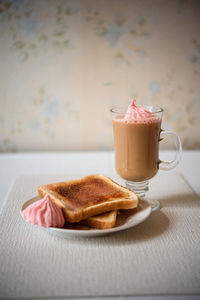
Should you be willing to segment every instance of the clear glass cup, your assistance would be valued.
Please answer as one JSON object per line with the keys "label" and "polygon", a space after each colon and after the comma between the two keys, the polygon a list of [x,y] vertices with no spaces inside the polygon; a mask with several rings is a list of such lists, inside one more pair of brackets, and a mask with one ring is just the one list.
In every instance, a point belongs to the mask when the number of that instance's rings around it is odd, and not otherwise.
{"label": "clear glass cup", "polygon": [[[133,119],[130,115],[130,119],[126,112],[127,108],[111,108],[115,150],[115,167],[119,176],[125,180],[125,184],[128,189],[132,189],[139,197],[144,198],[146,193],[149,189],[149,179],[153,178],[157,173],[159,169],[168,171],[176,167],[180,160],[182,152],[182,147],[180,138],[175,132],[162,130],[161,126],[163,111],[162,107],[154,106],[142,106],[149,110],[153,115],[144,119]],[[161,161],[159,158],[159,142],[167,136],[171,136],[175,137],[176,145],[175,157],[172,161],[168,162]],[[160,209],[160,203],[154,200],[150,202],[153,211]]]}

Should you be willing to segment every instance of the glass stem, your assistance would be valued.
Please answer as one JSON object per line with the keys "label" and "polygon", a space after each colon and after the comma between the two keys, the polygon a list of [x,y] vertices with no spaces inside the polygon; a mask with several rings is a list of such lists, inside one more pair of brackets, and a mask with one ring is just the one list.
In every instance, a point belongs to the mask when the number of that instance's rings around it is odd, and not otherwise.
{"label": "glass stem", "polygon": [[149,189],[149,182],[148,180],[146,181],[139,182],[127,181],[125,182],[126,188],[127,188],[134,191],[139,197],[144,198],[146,193]]}
{"label": "glass stem", "polygon": [[134,191],[138,196],[138,197],[143,199],[147,201],[151,207],[152,211],[156,211],[160,209],[160,202],[156,200],[150,200],[145,198],[146,193],[149,189],[149,181],[147,180],[148,181],[137,182],[129,181],[125,181],[126,188],[127,188]]}

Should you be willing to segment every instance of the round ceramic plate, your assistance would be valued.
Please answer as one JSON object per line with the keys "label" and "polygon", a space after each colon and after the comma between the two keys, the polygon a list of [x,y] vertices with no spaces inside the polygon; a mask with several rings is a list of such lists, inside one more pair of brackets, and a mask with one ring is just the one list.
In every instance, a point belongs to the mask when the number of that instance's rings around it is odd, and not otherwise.
{"label": "round ceramic plate", "polygon": [[[67,224],[62,228],[48,227],[50,228],[42,227],[38,226],[39,225],[34,225],[29,223],[32,226],[37,226],[44,230],[54,235],[58,236],[62,238],[75,237],[92,237],[101,236],[112,233],[127,229],[137,225],[147,219],[151,213],[151,207],[146,200],[140,200],[137,208],[128,210],[123,210],[118,211],[117,221],[115,227],[108,229],[96,229],[90,228],[81,223],[77,224]],[[40,198],[37,196],[25,202],[22,207],[20,212],[23,219],[28,223],[25,219],[24,219],[22,211],[27,207],[34,202],[39,200]]]}

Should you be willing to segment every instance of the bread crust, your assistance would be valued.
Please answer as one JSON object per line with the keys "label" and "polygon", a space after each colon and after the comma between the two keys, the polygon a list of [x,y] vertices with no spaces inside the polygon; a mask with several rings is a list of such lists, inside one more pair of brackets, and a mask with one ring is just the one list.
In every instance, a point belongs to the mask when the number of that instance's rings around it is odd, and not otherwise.
{"label": "bread crust", "polygon": [[106,229],[113,228],[115,226],[117,217],[117,210],[113,211],[111,211],[100,215],[89,217],[89,218],[85,220],[86,224],[90,226],[91,227],[98,229]]}
{"label": "bread crust", "polygon": [[[42,198],[47,194],[49,195],[50,199],[62,209],[65,219],[68,222],[74,223],[88,218],[92,216],[98,215],[109,211],[121,209],[129,209],[137,207],[138,203],[138,196],[134,192],[123,187],[112,180],[108,177],[99,174],[95,175],[91,175],[75,180],[65,182],[61,182],[44,185],[38,187],[38,193],[40,198]],[[95,197],[95,191],[101,196],[101,190],[103,195],[108,198],[103,198],[95,202],[92,197],[96,198]],[[75,189],[75,193],[80,199],[74,199],[74,194],[73,189]],[[88,202],[83,197],[85,192],[88,197]],[[80,202],[81,197],[84,199]],[[78,200],[78,204],[76,203]]]}

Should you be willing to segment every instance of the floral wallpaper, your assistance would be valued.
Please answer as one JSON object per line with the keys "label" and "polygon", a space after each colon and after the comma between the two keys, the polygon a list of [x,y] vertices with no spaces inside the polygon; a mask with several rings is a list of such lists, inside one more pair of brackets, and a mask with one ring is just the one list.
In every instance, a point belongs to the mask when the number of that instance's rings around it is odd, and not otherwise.
{"label": "floral wallpaper", "polygon": [[[113,149],[113,143],[110,107],[127,105],[134,96],[139,104],[153,104],[164,107],[163,128],[176,131],[180,135],[184,149],[200,149],[200,37],[199,33],[200,21],[200,2],[193,0],[147,0],[72,0],[0,0],[0,152],[17,151],[102,150]],[[169,140],[162,145],[167,148],[172,147]]]}

